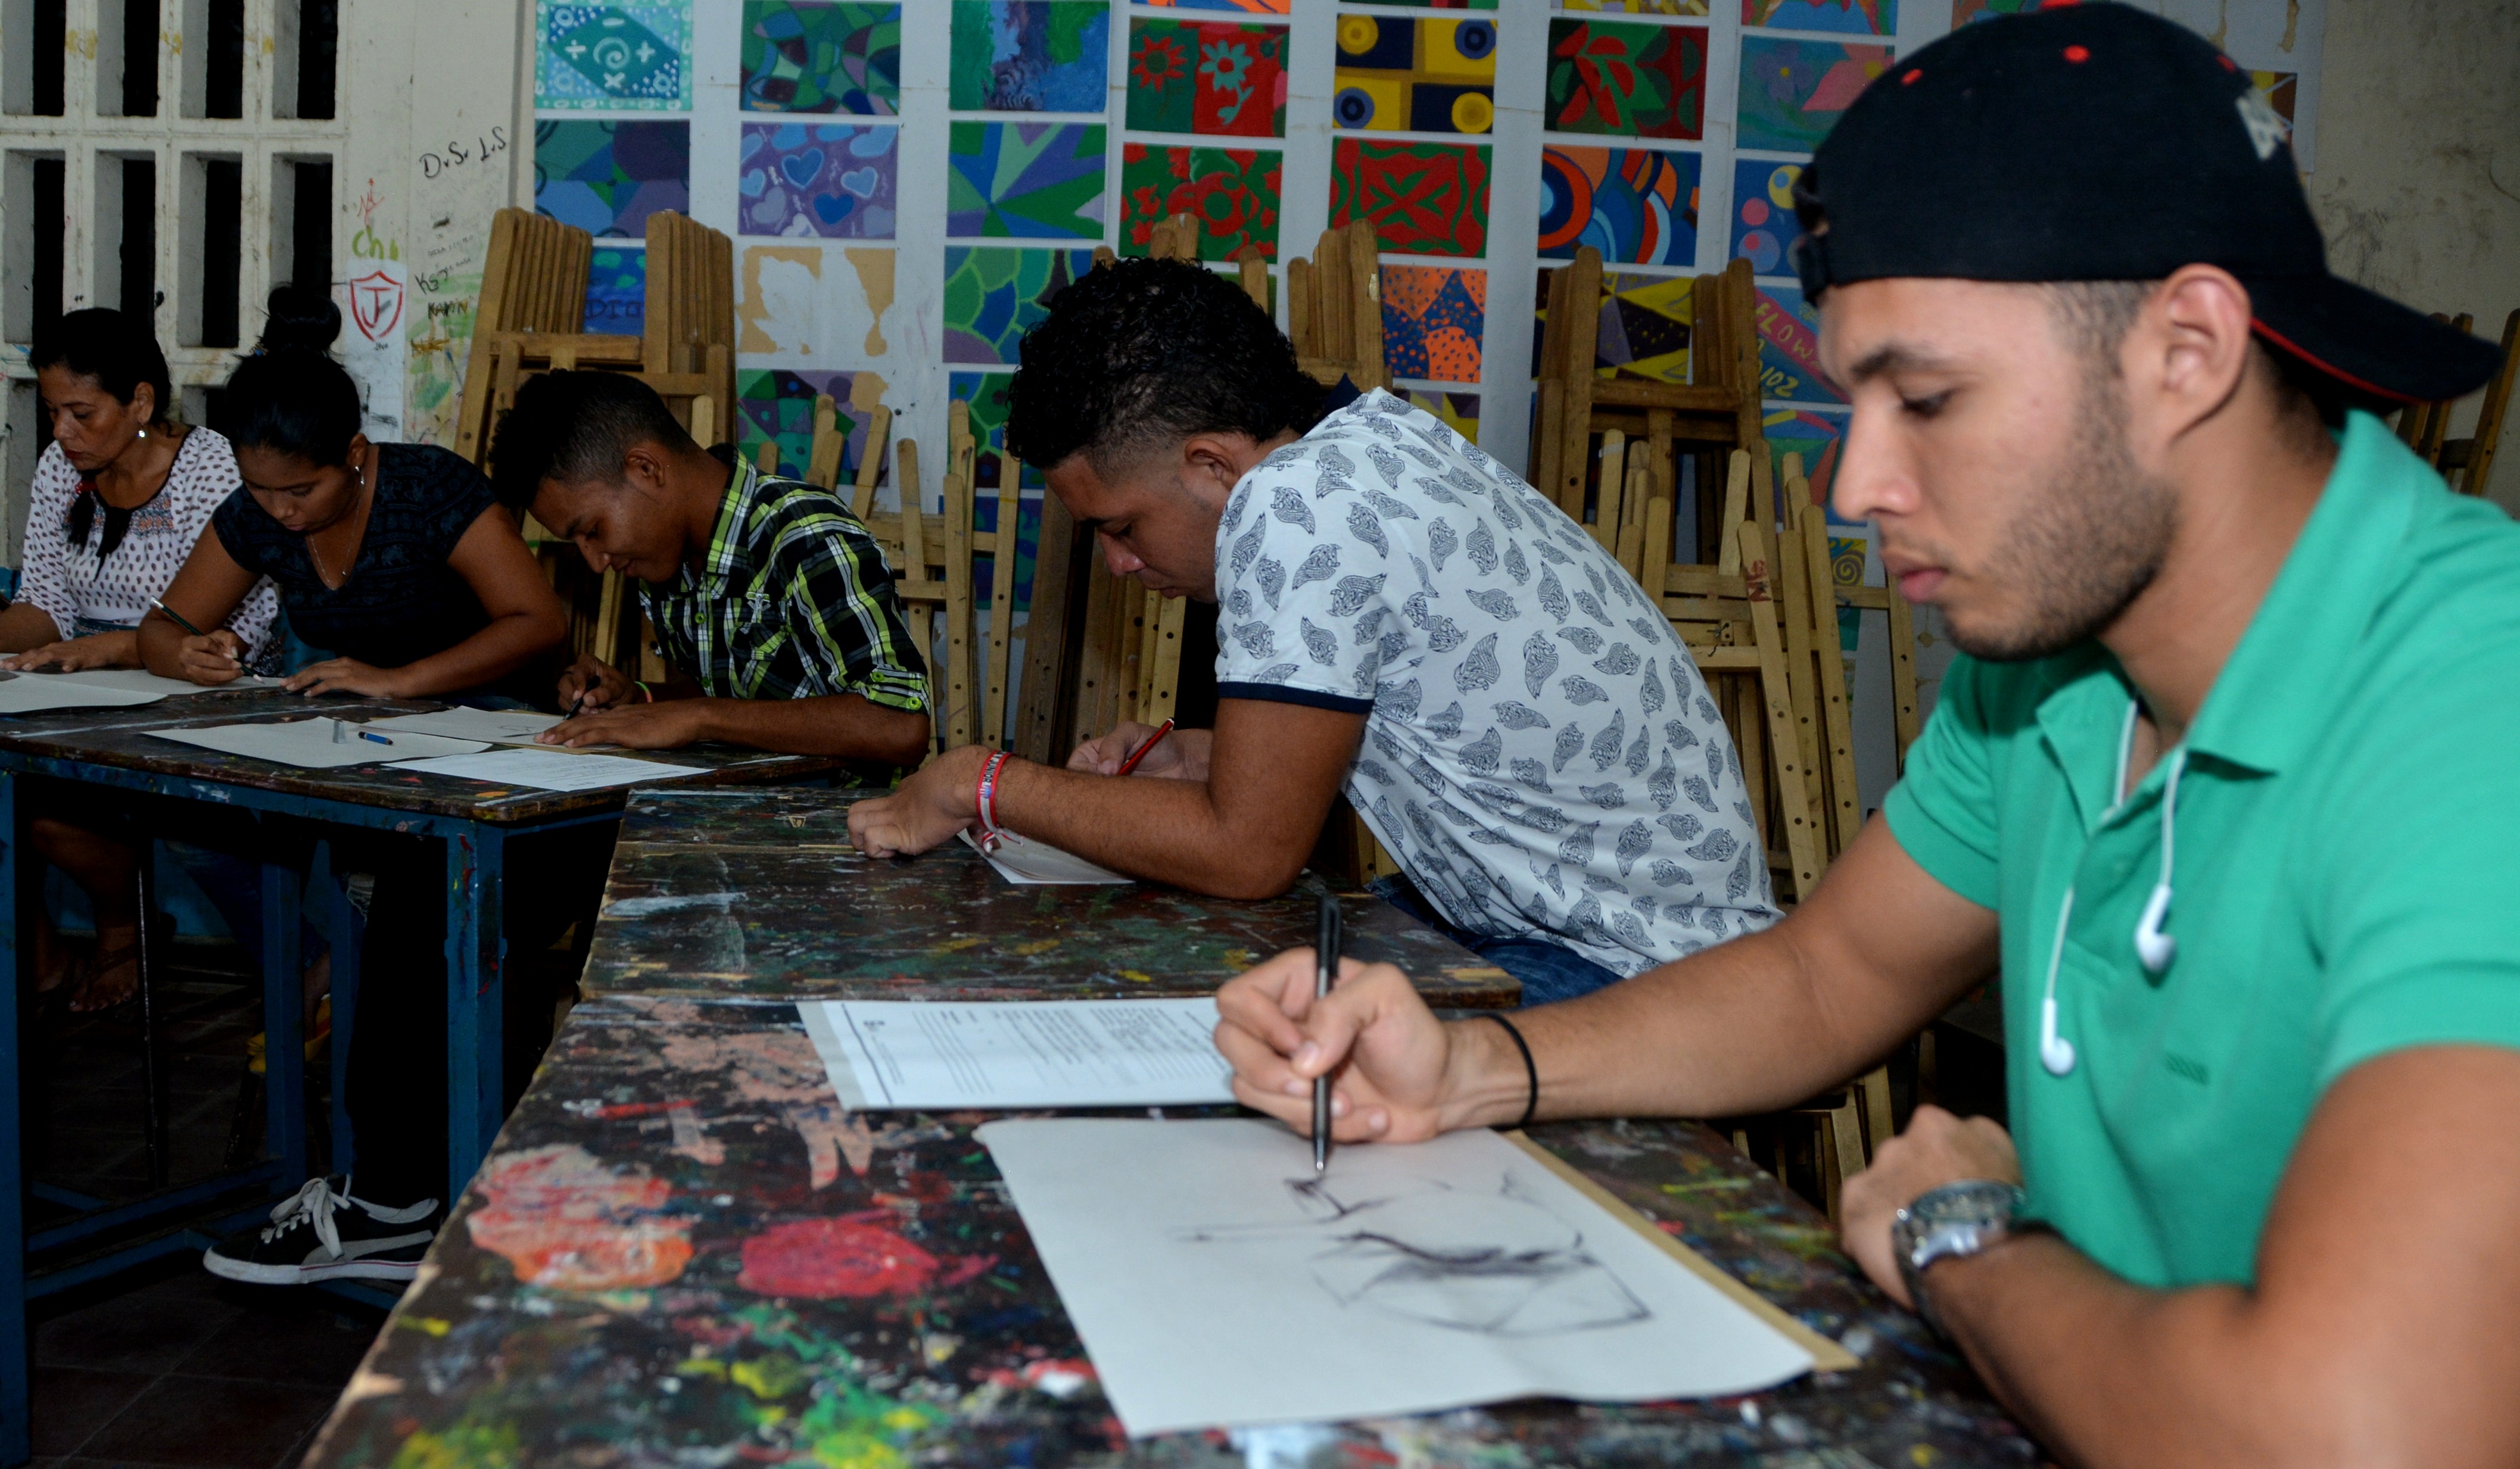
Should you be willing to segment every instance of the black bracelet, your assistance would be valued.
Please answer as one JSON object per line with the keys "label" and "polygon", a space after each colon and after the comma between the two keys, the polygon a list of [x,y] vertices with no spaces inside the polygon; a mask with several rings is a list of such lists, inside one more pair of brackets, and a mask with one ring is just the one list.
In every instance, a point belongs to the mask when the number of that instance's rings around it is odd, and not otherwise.
{"label": "black bracelet", "polygon": [[1528,1098],[1525,1111],[1514,1127],[1515,1131],[1527,1128],[1536,1117],[1539,1084],[1536,1062],[1529,1046],[1517,1027],[1503,1014],[1495,1011],[1480,1011],[1481,1017],[1493,1020],[1506,1030],[1520,1052],[1525,1066],[1529,1086]]}

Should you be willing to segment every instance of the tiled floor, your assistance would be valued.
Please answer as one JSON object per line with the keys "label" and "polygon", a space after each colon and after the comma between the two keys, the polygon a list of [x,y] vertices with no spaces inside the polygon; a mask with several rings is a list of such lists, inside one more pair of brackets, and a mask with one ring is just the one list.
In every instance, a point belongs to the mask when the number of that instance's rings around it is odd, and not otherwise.
{"label": "tiled floor", "polygon": [[37,1466],[167,1466],[171,1469],[260,1469],[295,1464],[382,1321],[381,1314],[315,1291],[255,1289],[218,1281],[180,1258],[152,1269],[141,1283],[125,1276],[117,1293],[77,1303],[34,1327],[33,1446]]}
{"label": "tiled floor", "polygon": [[[175,1257],[33,1306],[33,1446],[36,1465],[254,1469],[294,1464],[379,1328],[382,1314],[317,1291],[261,1289],[219,1282],[201,1269],[196,1257]],[[143,1101],[136,1025],[127,1016],[44,1019],[29,1034],[28,1158],[38,1180],[108,1199],[146,1191],[147,1161],[140,1123]],[[261,1026],[255,997],[236,951],[184,945],[161,982],[169,1061],[170,1171],[175,1182],[206,1176],[222,1167],[239,1110],[247,1039]],[[54,1214],[39,1202],[29,1221],[39,1225]],[[245,1118],[256,1122],[258,1103],[248,1096]]]}

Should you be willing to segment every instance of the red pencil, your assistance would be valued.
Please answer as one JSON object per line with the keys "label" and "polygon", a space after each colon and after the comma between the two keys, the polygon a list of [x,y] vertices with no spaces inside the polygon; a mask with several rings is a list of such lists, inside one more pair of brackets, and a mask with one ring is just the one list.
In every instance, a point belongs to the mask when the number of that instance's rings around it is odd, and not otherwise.
{"label": "red pencil", "polygon": [[1132,753],[1127,758],[1115,773],[1116,777],[1127,777],[1143,759],[1149,752],[1175,728],[1175,721],[1168,717],[1156,730],[1154,734]]}

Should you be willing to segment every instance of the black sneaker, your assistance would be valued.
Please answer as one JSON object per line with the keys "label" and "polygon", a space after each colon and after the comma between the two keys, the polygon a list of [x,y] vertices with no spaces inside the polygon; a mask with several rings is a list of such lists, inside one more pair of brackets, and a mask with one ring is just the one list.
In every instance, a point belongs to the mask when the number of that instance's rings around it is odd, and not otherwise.
{"label": "black sneaker", "polygon": [[310,1180],[295,1195],[271,1210],[272,1224],[241,1231],[204,1252],[203,1265],[212,1274],[241,1282],[281,1285],[307,1284],[339,1277],[409,1282],[434,1234],[430,1222],[438,1203],[432,1198],[402,1209],[387,1209],[351,1197],[346,1176],[338,1189],[326,1177]]}

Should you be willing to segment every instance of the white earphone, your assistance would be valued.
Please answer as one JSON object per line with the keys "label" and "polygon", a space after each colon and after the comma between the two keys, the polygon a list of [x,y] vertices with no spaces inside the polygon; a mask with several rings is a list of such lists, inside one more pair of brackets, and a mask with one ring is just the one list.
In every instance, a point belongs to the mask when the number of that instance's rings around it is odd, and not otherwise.
{"label": "white earphone", "polygon": [[[2163,974],[2177,957],[2177,939],[2163,929],[2173,899],[2176,807],[2178,789],[2187,756],[2183,744],[2170,753],[2162,804],[2160,873],[2132,938],[2137,957],[2148,973]],[[2071,1073],[2076,1062],[2076,1046],[2059,1033],[2056,989],[2075,892],[2070,885],[2059,913],[2041,1011],[2040,1059],[2048,1073],[2061,1078]],[[2130,700],[2121,738],[2113,790],[2123,802],[2135,730],[2140,710],[2139,702]]]}

